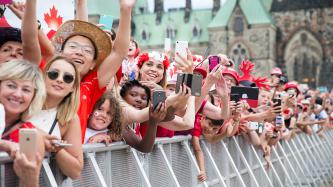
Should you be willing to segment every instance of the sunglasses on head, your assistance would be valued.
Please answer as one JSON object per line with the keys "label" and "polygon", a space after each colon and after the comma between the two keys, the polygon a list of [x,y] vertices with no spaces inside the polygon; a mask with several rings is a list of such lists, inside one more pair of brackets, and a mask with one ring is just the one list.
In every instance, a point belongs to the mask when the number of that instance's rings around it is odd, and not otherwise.
{"label": "sunglasses on head", "polygon": [[[54,80],[56,80],[59,76],[59,72],[55,70],[49,70],[48,72],[47,70],[47,75],[49,79]],[[63,81],[68,84],[72,83],[74,79],[74,76],[70,74],[65,72],[63,75]]]}

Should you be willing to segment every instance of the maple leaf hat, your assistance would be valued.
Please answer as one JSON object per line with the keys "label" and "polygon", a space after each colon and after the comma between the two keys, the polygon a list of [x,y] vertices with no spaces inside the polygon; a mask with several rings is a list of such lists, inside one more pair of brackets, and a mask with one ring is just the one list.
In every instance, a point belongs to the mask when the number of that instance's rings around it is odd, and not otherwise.
{"label": "maple leaf hat", "polygon": [[17,42],[22,43],[21,36],[21,30],[17,28],[11,27],[0,27],[0,47],[4,44],[9,41],[13,41]]}
{"label": "maple leaf hat", "polygon": [[96,50],[96,55],[95,59],[96,65],[97,68],[110,53],[112,49],[112,44],[111,40],[107,34],[97,26],[91,23],[83,21],[77,20],[69,20],[62,24],[56,32],[53,38],[52,39],[53,44],[55,47],[56,51],[60,53],[61,52],[63,48],[63,44],[70,38],[78,35],[86,37],[92,42]]}

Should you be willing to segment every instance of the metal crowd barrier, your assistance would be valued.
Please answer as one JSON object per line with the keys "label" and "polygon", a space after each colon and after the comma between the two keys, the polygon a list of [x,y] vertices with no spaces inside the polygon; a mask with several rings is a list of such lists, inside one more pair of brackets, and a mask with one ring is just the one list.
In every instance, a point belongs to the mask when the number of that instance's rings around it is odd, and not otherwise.
{"label": "metal crowd barrier", "polygon": [[[128,187],[135,186],[141,187],[162,186],[172,187],[185,186],[212,186],[225,187],[244,186],[256,187],[313,186],[332,186],[333,178],[333,160],[331,156],[333,152],[333,131],[325,131],[326,140],[322,140],[316,135],[309,136],[300,134],[290,141],[281,141],[272,150],[272,169],[266,170],[262,151],[252,146],[241,136],[229,138],[212,144],[202,138],[201,143],[205,158],[207,181],[201,184],[197,180],[199,169],[190,144],[191,136],[179,136],[172,138],[158,139],[152,152],[145,154],[139,152],[121,142],[113,143],[110,147],[100,144],[84,145],[84,167],[80,179],[72,180],[62,175],[51,158],[44,159],[40,179],[40,186],[62,186],[66,187],[73,186],[124,186]],[[0,157],[0,187],[18,186],[18,180],[13,171],[11,161],[4,152]]]}

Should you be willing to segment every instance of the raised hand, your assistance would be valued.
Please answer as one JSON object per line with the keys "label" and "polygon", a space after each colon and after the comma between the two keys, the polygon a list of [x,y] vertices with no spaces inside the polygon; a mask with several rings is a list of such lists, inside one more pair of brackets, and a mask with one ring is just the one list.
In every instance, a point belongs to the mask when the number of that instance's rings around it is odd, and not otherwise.
{"label": "raised hand", "polygon": [[183,58],[180,54],[176,53],[176,54],[180,60],[181,61],[176,60],[178,58],[175,58],[176,61],[175,62],[175,67],[180,70],[184,72],[185,73],[187,73],[192,74],[193,72],[193,57],[191,51],[189,49],[185,49],[187,50],[187,59]]}
{"label": "raised hand", "polygon": [[154,109],[152,104],[151,103],[149,117],[149,121],[154,122],[154,124],[156,124],[161,121],[166,117],[167,111],[166,105],[164,101],[163,103],[159,103],[155,109]]}
{"label": "raised hand", "polygon": [[25,8],[25,3],[23,2],[13,2],[12,4],[8,5],[8,8],[20,19],[22,19],[24,14]]}
{"label": "raised hand", "polygon": [[136,2],[136,0],[119,0],[120,7],[121,9],[124,8],[128,8],[132,9],[134,6]]}

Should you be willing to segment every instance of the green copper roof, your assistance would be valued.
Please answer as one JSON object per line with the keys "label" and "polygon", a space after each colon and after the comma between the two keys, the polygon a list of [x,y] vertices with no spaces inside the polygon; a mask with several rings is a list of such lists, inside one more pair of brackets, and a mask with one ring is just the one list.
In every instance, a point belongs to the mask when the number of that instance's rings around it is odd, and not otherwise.
{"label": "green copper roof", "polygon": [[[157,15],[153,13],[149,13],[141,15],[137,15],[132,18],[136,26],[136,30],[134,38],[143,46],[150,46],[163,45],[166,34],[166,29],[169,25],[176,29],[176,33],[174,41],[179,40],[185,40],[191,43],[207,42],[209,40],[207,27],[211,20],[211,10],[196,10],[192,11],[189,22],[187,23],[184,22],[184,14],[185,14],[183,10],[177,10],[179,11],[164,12],[161,20],[161,24],[157,25],[155,19]],[[192,37],[192,30],[195,25],[198,25],[198,28],[201,29],[201,35],[198,37]],[[145,41],[142,40],[141,33],[144,28],[145,28],[149,31],[150,35],[149,39]]]}
{"label": "green copper roof", "polygon": [[[273,22],[271,17],[265,6],[269,7],[268,6],[269,4],[268,2],[264,5],[261,0],[238,0],[239,5],[247,20],[249,24],[272,24]],[[222,27],[227,26],[228,23],[237,2],[237,0],[227,0],[227,1],[220,9],[216,15],[213,20],[209,25],[209,27]],[[272,0],[267,0],[270,1]]]}
{"label": "green copper roof", "polygon": [[89,0],[87,1],[88,9],[88,14],[91,15],[97,14],[98,15],[112,15],[115,19],[119,18],[119,13],[120,15],[119,8],[119,0]]}

